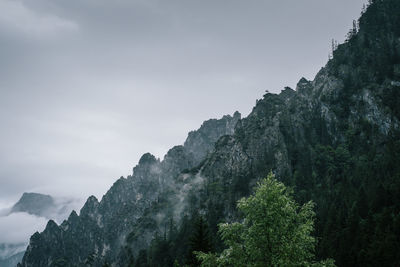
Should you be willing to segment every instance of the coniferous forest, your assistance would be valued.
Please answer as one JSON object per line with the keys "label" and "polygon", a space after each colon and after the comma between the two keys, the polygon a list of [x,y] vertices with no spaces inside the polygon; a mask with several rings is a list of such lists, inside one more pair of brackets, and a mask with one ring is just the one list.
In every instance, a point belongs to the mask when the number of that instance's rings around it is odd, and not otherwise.
{"label": "coniferous forest", "polygon": [[284,266],[400,266],[400,0],[370,0],[350,30],[344,43],[333,47],[332,56],[311,82],[302,77],[295,89],[286,88],[279,94],[266,93],[256,104],[249,116],[243,118],[238,114],[204,122],[198,130],[190,133],[184,145],[172,148],[162,161],[149,154],[144,154],[130,176],[120,178],[100,201],[93,197],[89,198],[79,214],[74,212],[60,226],[50,221],[43,233],[34,233],[20,266]]}

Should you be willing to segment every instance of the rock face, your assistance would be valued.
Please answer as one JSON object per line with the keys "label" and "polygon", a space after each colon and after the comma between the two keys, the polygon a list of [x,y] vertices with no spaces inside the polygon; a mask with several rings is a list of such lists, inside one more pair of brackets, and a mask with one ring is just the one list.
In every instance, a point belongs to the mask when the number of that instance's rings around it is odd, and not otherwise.
{"label": "rock face", "polygon": [[232,120],[229,116],[225,116],[220,120],[213,119],[205,122],[199,130],[190,132],[184,144],[185,149],[190,153],[193,154],[194,161],[194,165],[198,165],[210,151],[212,151],[215,143],[221,136],[233,134],[237,121],[240,120],[241,116],[239,112],[234,112]]}
{"label": "rock face", "polygon": [[317,247],[317,255],[322,258],[333,257],[339,266],[400,266],[399,250],[400,204],[400,128],[400,88],[397,83],[400,79],[400,3],[396,0],[377,0],[372,2],[360,19],[359,26],[351,31],[347,41],[334,51],[333,57],[311,82],[302,77],[295,90],[286,87],[280,94],[267,93],[257,103],[247,118],[241,119],[239,114],[205,122],[198,131],[190,133],[184,145],[172,148],[161,162],[150,154],[143,155],[130,177],[118,179],[100,202],[94,197],[89,198],[78,216],[74,211],[59,227],[50,220],[44,232],[33,234],[21,266],[79,266],[86,263],[98,267],[107,262],[114,266],[130,266],[134,258],[151,266],[172,266],[174,259],[183,264],[193,220],[199,216],[205,219],[213,235],[213,244],[216,250],[221,249],[217,233],[217,223],[238,219],[235,206],[237,200],[251,193],[256,182],[272,171],[276,177],[294,189],[296,198],[300,203],[313,199],[317,208],[316,235],[320,241]]}

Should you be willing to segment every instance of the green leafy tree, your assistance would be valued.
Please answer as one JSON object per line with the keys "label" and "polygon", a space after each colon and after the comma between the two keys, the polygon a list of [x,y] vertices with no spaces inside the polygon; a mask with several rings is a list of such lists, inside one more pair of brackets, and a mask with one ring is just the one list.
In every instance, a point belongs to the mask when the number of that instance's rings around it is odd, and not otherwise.
{"label": "green leafy tree", "polygon": [[261,181],[258,185],[255,194],[247,198],[241,199],[238,203],[238,210],[244,214],[244,220],[241,222],[219,224],[219,231],[223,240],[227,247],[221,254],[206,253],[200,252],[196,253],[203,266],[292,266],[334,266],[333,260],[329,260],[321,262],[314,262],[314,251],[316,240],[311,234],[314,228],[314,214],[313,209],[314,205],[311,201],[301,206],[295,202],[291,194],[291,191],[285,187],[283,183],[277,181],[271,173],[267,178]]}

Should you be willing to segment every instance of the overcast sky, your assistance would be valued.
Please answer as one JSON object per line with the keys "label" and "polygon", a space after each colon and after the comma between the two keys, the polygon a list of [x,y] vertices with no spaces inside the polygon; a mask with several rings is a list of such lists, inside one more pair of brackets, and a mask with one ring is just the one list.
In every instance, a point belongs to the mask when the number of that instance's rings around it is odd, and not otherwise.
{"label": "overcast sky", "polygon": [[143,153],[150,152],[161,158],[170,146],[183,143],[188,131],[198,128],[204,120],[230,114],[237,110],[246,116],[265,90],[278,93],[285,86],[293,87],[302,76],[312,80],[318,70],[327,62],[332,37],[342,42],[354,19],[359,16],[364,0],[162,0],[0,0],[0,208],[12,203],[25,191],[29,191],[84,198],[92,194],[100,198],[117,178],[128,175]]}

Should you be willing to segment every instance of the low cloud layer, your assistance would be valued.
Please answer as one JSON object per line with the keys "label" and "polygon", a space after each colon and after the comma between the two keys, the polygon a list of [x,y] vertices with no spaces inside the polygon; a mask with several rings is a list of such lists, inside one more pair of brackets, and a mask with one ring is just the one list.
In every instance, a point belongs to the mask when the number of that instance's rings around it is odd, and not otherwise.
{"label": "low cloud layer", "polygon": [[36,231],[42,231],[44,228],[48,220],[42,217],[39,217],[22,212],[17,212],[19,213],[14,213],[7,216],[0,217],[0,243],[15,244],[21,244],[19,243],[27,244],[31,235]]}

